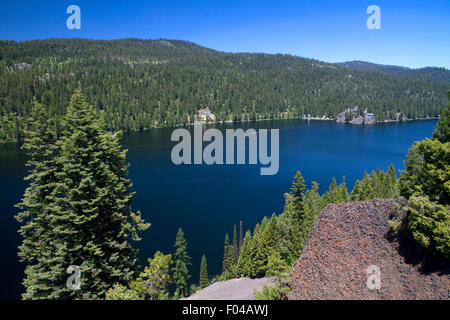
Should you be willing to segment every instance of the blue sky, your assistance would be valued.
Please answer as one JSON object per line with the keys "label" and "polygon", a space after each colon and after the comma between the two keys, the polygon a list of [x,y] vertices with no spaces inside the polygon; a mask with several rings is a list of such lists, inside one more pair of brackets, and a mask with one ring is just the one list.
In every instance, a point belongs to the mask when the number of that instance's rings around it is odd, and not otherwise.
{"label": "blue sky", "polygon": [[[77,37],[99,39],[110,39],[130,37],[149,39],[161,38],[187,40],[217,50],[231,52],[252,52],[285,53],[332,62],[359,60],[412,67],[435,66],[450,68],[450,0],[429,0],[425,1],[407,0],[368,1],[362,0],[320,0],[272,1],[258,0],[252,1],[216,0],[212,1],[138,0],[112,0],[108,1],[62,0],[46,1],[2,0],[0,4],[0,38],[18,41],[56,37]],[[67,30],[66,25],[66,8],[73,3],[81,8],[81,30]],[[367,6],[375,4],[381,8],[381,30],[369,30],[366,26],[366,21],[369,16],[366,12]]]}

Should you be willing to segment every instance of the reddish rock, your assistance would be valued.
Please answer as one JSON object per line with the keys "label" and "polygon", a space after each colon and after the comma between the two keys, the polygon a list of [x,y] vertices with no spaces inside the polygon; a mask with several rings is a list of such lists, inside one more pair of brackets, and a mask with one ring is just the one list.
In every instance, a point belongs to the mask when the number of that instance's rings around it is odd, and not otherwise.
{"label": "reddish rock", "polygon": [[[391,230],[387,221],[398,215],[400,210],[394,208],[394,202],[405,204],[405,200],[376,200],[327,206],[320,215],[310,234],[302,254],[293,268],[293,278],[288,299],[449,299],[450,286],[449,263],[421,248],[412,240]],[[367,269],[371,264],[380,268],[380,289],[369,289],[367,282],[370,275]]]}

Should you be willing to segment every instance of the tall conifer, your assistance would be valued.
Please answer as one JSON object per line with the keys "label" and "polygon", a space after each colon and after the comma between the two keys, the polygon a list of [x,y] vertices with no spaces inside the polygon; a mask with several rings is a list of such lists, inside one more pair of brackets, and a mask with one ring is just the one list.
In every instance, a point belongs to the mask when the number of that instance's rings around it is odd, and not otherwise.
{"label": "tall conifer", "polygon": [[235,265],[237,263],[239,255],[239,250],[237,238],[237,232],[236,225],[234,225],[233,238],[233,245],[234,261]]}
{"label": "tall conifer", "polygon": [[200,277],[199,284],[202,289],[208,286],[209,284],[207,266],[207,262],[205,254],[203,254],[202,257],[201,262],[200,273]]}
{"label": "tall conifer", "polygon": [[189,295],[189,288],[187,282],[190,277],[188,267],[191,263],[187,251],[187,242],[184,236],[184,231],[180,228],[179,229],[176,237],[176,241],[174,246],[176,249],[174,256],[175,260],[175,265],[173,278],[175,282],[176,286],[175,297],[185,297]]}
{"label": "tall conifer", "polygon": [[[31,177],[30,186],[36,190],[37,183],[45,188],[45,198],[41,205],[40,214],[45,216],[45,221],[38,219],[32,228],[40,240],[41,246],[49,249],[43,251],[35,250],[37,260],[48,266],[47,276],[25,284],[27,291],[23,298],[36,299],[71,299],[84,297],[103,298],[107,290],[115,283],[127,284],[135,277],[138,266],[137,251],[129,240],[140,240],[138,233],[149,227],[142,219],[140,213],[131,211],[130,205],[133,194],[129,191],[131,183],[127,176],[126,152],[121,150],[119,133],[110,133],[105,130],[105,125],[100,116],[86,101],[81,92],[77,91],[72,97],[63,124],[63,130],[61,138],[43,148],[39,153],[47,154],[48,158],[40,161],[39,167],[46,165],[49,179],[48,183],[42,185],[41,179],[47,174]],[[65,272],[70,265],[78,266],[81,272],[80,283],[80,291],[67,288],[66,281],[69,275]],[[31,193],[26,192],[20,207],[26,210],[18,214],[19,222],[23,220],[23,213],[34,207]],[[39,142],[37,136],[28,142],[36,148]],[[24,234],[24,245],[31,239]],[[47,135],[40,133],[41,139]],[[56,151],[49,155],[50,150]],[[29,274],[26,281],[33,275]]]}

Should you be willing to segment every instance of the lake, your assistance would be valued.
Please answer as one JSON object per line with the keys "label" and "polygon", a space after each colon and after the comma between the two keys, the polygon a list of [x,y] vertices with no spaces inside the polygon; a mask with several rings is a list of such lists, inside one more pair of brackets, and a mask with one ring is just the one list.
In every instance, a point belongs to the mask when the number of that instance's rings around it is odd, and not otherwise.
{"label": "lake", "polygon": [[[141,133],[133,133],[123,136],[123,146],[128,149],[129,175],[133,182],[133,189],[136,193],[132,209],[140,209],[145,219],[152,224],[138,244],[142,266],[157,250],[172,254],[177,228],[182,227],[189,245],[188,249],[192,260],[191,270],[192,281],[198,282],[199,267],[202,253],[206,253],[209,275],[221,272],[224,236],[227,231],[232,238],[233,225],[243,221],[244,229],[250,229],[265,216],[283,212],[284,192],[288,192],[297,169],[301,171],[309,187],[313,180],[320,184],[321,192],[328,188],[332,177],[336,177],[339,183],[344,174],[350,191],[356,180],[361,178],[365,170],[369,172],[378,168],[386,170],[392,162],[397,169],[403,169],[403,161],[410,145],[415,141],[431,136],[437,120],[417,121],[364,126],[338,124],[332,121],[278,120],[214,125],[223,132],[226,128],[280,129],[280,158],[278,175],[260,176],[260,165],[175,165],[170,161],[171,149],[177,143],[169,141],[173,129],[163,128]],[[0,299],[18,299],[23,289],[21,285],[24,265],[18,262],[17,248],[21,240],[17,232],[18,224],[13,217],[17,211],[12,205],[18,202],[26,186],[24,180],[26,159],[16,144],[2,144],[0,148],[0,268],[1,274]]]}

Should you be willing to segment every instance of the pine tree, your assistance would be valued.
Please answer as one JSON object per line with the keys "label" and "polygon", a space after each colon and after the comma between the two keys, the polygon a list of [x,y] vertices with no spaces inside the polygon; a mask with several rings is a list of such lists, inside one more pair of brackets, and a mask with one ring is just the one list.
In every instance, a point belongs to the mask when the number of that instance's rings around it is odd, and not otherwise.
{"label": "pine tree", "polygon": [[[420,245],[433,251],[450,260],[450,145],[450,102],[446,110],[441,111],[441,118],[435,128],[433,138],[414,143],[410,149],[405,163],[406,171],[401,174],[400,183],[402,195],[409,198],[407,210],[408,214],[405,229]],[[450,92],[448,96],[450,101]]]}
{"label": "pine tree", "polygon": [[202,289],[208,286],[209,284],[207,266],[207,262],[205,254],[204,253],[201,260],[200,275],[200,279],[199,284]]}
{"label": "pine tree", "polygon": [[272,251],[268,259],[267,267],[266,276],[271,277],[285,277],[289,271],[289,266],[282,258],[279,252],[272,250]]}
{"label": "pine tree", "polygon": [[187,242],[184,236],[183,228],[179,228],[174,246],[176,249],[174,255],[175,265],[173,277],[176,285],[175,295],[177,298],[189,296],[189,289],[187,281],[188,281],[190,277],[188,269],[188,265],[190,265],[190,258],[187,252]]}
{"label": "pine tree", "polygon": [[[93,107],[87,104],[83,95],[77,90],[72,97],[64,119],[62,137],[54,143],[57,152],[47,159],[56,167],[51,183],[46,185],[47,196],[44,202],[45,206],[46,222],[35,225],[42,244],[49,247],[52,252],[38,252],[41,261],[50,265],[46,278],[37,280],[33,285],[29,282],[24,298],[67,299],[79,298],[87,296],[94,299],[104,298],[106,291],[116,283],[128,285],[137,273],[138,262],[137,251],[128,240],[140,240],[138,233],[148,228],[150,224],[145,224],[139,212],[131,212],[130,205],[133,194],[129,190],[131,183],[126,177],[126,153],[120,149],[120,133],[113,134],[106,131],[104,123]],[[79,266],[81,271],[81,290],[72,290],[66,287],[66,268],[71,265]],[[26,208],[29,204],[26,193],[22,206]],[[20,213],[18,219],[23,219]]]}
{"label": "pine tree", "polygon": [[251,232],[248,230],[245,235],[241,248],[239,257],[237,265],[238,276],[249,277],[254,276],[254,270],[252,260],[252,252],[253,248],[252,237]]}
{"label": "pine tree", "polygon": [[225,236],[224,247],[224,252],[222,266],[222,274],[225,275],[226,275],[227,272],[229,267],[228,263],[229,261],[228,256],[229,258],[229,251],[230,247],[229,240],[229,236],[227,232]]}
{"label": "pine tree", "polygon": [[305,213],[301,223],[301,236],[298,248],[294,259],[297,260],[305,244],[311,229],[315,223],[318,216],[322,210],[321,203],[321,198],[318,191],[319,190],[319,186],[317,182],[313,181],[312,184],[312,188],[305,193],[305,201],[304,199],[305,207]]}
{"label": "pine tree", "polygon": [[369,200],[373,198],[372,196],[374,193],[372,183],[371,181],[372,179],[367,173],[365,170],[363,178],[361,181],[360,186],[360,192],[359,197],[360,195],[359,201],[364,201]]}
{"label": "pine tree", "polygon": [[303,206],[304,194],[305,188],[304,179],[300,171],[297,171],[295,177],[294,175],[294,180],[293,184],[291,188],[291,194],[293,198],[293,203],[294,209],[300,217],[301,215],[303,210]]}
{"label": "pine tree", "polygon": [[305,213],[304,202],[305,196],[304,191],[306,187],[304,183],[304,179],[300,171],[296,172],[291,190],[290,197],[286,198],[286,203],[285,210],[287,213],[290,225],[289,230],[289,238],[291,243],[289,251],[292,258],[297,259],[300,254],[302,245],[302,222],[305,218]]}
{"label": "pine tree", "polygon": [[405,160],[404,161],[405,171],[402,171],[399,180],[399,184],[400,194],[407,199],[411,197],[414,192],[420,192],[419,176],[423,175],[422,172],[423,161],[423,157],[419,150],[419,142],[415,142],[409,149]]}
{"label": "pine tree", "polygon": [[258,242],[258,245],[255,258],[256,266],[256,275],[260,276],[264,275],[267,269],[267,265],[269,256],[272,250],[278,250],[277,246],[279,239],[279,234],[277,222],[277,218],[275,214],[273,214],[266,226],[262,232]]}
{"label": "pine tree", "polygon": [[361,183],[358,179],[355,183],[351,193],[350,192],[350,197],[351,201],[357,202],[355,201],[360,201],[361,197]]}
{"label": "pine tree", "polygon": [[237,234],[236,225],[234,225],[233,238],[233,247],[234,259],[234,263],[238,263],[237,262],[239,255],[239,251],[237,239]]}
{"label": "pine tree", "polygon": [[23,299],[45,299],[52,296],[53,286],[61,275],[47,272],[55,267],[56,262],[52,257],[56,250],[56,241],[52,241],[52,235],[53,227],[49,218],[54,214],[50,209],[50,205],[54,200],[52,195],[56,181],[56,173],[58,169],[55,159],[59,151],[55,143],[57,139],[56,133],[53,129],[53,125],[43,105],[34,100],[29,129],[25,133],[25,139],[22,148],[28,155],[27,167],[29,167],[29,173],[25,180],[30,181],[22,200],[17,206],[22,211],[17,214],[16,218],[21,224],[19,232],[23,238],[23,242],[19,247],[19,260],[30,263],[25,268],[25,278],[23,282],[26,291],[23,295]]}
{"label": "pine tree", "polygon": [[343,176],[341,185],[339,187],[340,194],[339,195],[339,203],[345,203],[350,201],[350,196],[348,190],[346,186],[346,181],[345,176]]}
{"label": "pine tree", "polygon": [[132,282],[131,287],[142,299],[157,300],[167,300],[169,295],[167,288],[171,280],[170,273],[170,268],[173,262],[171,253],[166,255],[159,251],[154,254],[154,257],[148,259],[148,264],[140,274],[136,281]]}
{"label": "pine tree", "polygon": [[234,246],[230,244],[229,239],[228,232],[225,236],[224,252],[223,265],[223,270],[222,274],[225,278],[226,279],[231,279],[235,277],[236,273],[236,265],[234,251]]}
{"label": "pine tree", "polygon": [[371,193],[369,199],[382,198],[384,197],[384,194],[388,193],[389,186],[384,185],[386,181],[384,173],[378,167],[376,171],[371,173],[370,178],[371,176],[370,183],[372,187],[372,195]]}
{"label": "pine tree", "polygon": [[240,252],[243,244],[243,222],[241,219],[240,223],[239,234],[239,250]]}
{"label": "pine tree", "polygon": [[388,188],[388,189],[384,195],[385,198],[398,198],[399,196],[399,183],[397,177],[396,171],[392,163],[390,165],[387,172],[385,176],[385,181],[384,186]]}
{"label": "pine tree", "polygon": [[447,94],[448,100],[448,104],[446,108],[441,110],[440,111],[440,118],[437,125],[436,126],[432,138],[438,140],[442,143],[450,142],[450,91],[448,91]]}

